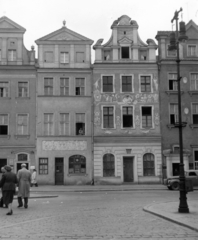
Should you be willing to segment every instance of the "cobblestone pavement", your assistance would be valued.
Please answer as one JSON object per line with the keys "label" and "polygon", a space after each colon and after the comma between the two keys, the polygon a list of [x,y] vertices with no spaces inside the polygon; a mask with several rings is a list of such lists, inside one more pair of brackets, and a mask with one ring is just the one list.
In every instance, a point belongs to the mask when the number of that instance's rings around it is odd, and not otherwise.
{"label": "cobblestone pavement", "polygon": [[[158,191],[148,192],[139,192],[83,193],[61,193],[58,198],[30,199],[28,209],[17,209],[17,202],[14,200],[13,207],[14,214],[11,217],[6,215],[6,209],[0,209],[0,239],[21,240],[46,240],[58,239],[61,240],[65,239],[69,240],[80,239],[86,240],[91,239],[117,240],[134,239],[143,240],[147,239],[178,240],[198,240],[198,232],[189,229],[170,222],[145,212],[141,209],[146,205],[154,202],[160,202],[178,200],[178,193],[168,191],[166,192]],[[193,200],[197,199],[198,193],[193,193],[189,196]]]}

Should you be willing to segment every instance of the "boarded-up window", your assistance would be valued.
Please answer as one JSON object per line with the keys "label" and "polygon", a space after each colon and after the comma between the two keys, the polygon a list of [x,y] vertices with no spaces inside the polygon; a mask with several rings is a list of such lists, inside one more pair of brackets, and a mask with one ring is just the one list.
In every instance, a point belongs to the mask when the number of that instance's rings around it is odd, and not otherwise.
{"label": "boarded-up window", "polygon": [[84,52],[77,52],[76,55],[76,61],[79,63],[83,63],[84,61]]}
{"label": "boarded-up window", "polygon": [[44,61],[47,62],[53,62],[53,52],[45,52],[45,57]]}

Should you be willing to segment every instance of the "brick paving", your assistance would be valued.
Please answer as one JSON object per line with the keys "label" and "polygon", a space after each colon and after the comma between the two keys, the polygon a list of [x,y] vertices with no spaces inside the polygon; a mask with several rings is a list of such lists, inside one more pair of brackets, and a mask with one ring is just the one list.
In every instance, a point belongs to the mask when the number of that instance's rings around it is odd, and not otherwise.
{"label": "brick paving", "polygon": [[[142,210],[143,206],[150,203],[154,200],[163,201],[165,193],[154,193],[154,197],[152,193],[121,193],[71,193],[63,194],[56,198],[30,199],[28,209],[17,209],[17,203],[15,200],[13,206],[14,214],[11,216],[6,216],[6,209],[0,209],[0,239],[23,240],[37,240],[68,239],[94,239],[117,240],[134,239],[143,240],[147,239],[180,240],[198,240],[198,232],[189,229],[170,222],[148,213]],[[171,200],[172,198],[172,193],[168,193]]]}

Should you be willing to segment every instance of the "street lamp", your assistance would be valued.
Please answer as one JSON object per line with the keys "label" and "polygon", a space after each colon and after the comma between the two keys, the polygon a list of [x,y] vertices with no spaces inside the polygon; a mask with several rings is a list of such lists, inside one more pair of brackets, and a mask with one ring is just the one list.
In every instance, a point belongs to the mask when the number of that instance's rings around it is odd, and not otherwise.
{"label": "street lamp", "polygon": [[175,19],[176,23],[176,32],[172,32],[170,36],[170,43],[169,50],[177,50],[177,61],[176,59],[177,65],[177,73],[178,93],[178,112],[179,122],[175,124],[175,127],[178,127],[179,131],[179,136],[180,156],[180,174],[179,178],[180,182],[180,202],[178,210],[179,213],[189,213],[189,209],[188,207],[186,193],[187,195],[186,189],[185,176],[184,172],[183,153],[183,145],[182,132],[182,128],[186,126],[186,123],[182,122],[181,105],[181,99],[180,82],[182,77],[180,77],[180,67],[179,46],[179,42],[185,41],[189,38],[185,35],[185,24],[184,22],[180,22],[180,33],[179,35],[178,28],[178,24],[179,14],[182,10],[182,8],[179,9],[181,10],[175,12],[173,19],[170,21],[173,23]]}

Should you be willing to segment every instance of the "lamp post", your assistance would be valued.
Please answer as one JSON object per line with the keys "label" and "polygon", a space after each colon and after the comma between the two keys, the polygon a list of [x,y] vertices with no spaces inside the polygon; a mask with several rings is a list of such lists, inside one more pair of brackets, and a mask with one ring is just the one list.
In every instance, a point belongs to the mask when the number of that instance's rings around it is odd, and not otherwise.
{"label": "lamp post", "polygon": [[176,23],[176,33],[172,32],[170,36],[170,43],[169,50],[177,50],[177,57],[176,61],[177,65],[177,70],[178,100],[178,112],[179,122],[175,124],[175,127],[178,127],[179,131],[179,136],[180,156],[180,173],[179,177],[180,183],[180,201],[178,211],[180,213],[189,213],[189,209],[188,207],[186,193],[187,195],[186,189],[185,176],[184,172],[183,153],[183,143],[182,128],[187,124],[182,122],[181,105],[181,95],[180,82],[182,77],[180,75],[180,64],[179,47],[179,43],[180,41],[184,41],[188,39],[186,35],[185,34],[185,24],[184,22],[180,22],[180,34],[179,36],[178,28],[178,24],[179,14],[182,10],[182,8],[179,9],[181,10],[175,12],[173,19],[170,21],[173,23],[175,19]]}

